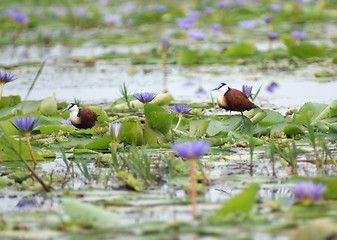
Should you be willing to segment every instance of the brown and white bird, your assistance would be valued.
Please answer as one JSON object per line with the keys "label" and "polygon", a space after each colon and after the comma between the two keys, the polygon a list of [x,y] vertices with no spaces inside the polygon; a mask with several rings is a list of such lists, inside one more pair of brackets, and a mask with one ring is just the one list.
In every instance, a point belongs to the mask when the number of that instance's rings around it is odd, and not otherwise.
{"label": "brown and white bird", "polygon": [[67,106],[68,107],[61,112],[63,113],[68,110],[70,111],[70,117],[69,117],[71,122],[75,127],[80,128],[86,129],[87,128],[92,128],[97,120],[98,116],[95,112],[87,108],[79,108],[75,103],[71,103]]}
{"label": "brown and white bird", "polygon": [[229,87],[226,83],[221,83],[220,86],[212,90],[213,91],[217,90],[218,91],[217,100],[218,105],[220,108],[232,111],[237,111],[241,112],[241,113],[243,120],[241,131],[243,131],[245,124],[245,119],[243,113],[243,111],[250,110],[256,107],[256,105],[250,101],[246,95],[242,92],[236,89],[233,89]]}

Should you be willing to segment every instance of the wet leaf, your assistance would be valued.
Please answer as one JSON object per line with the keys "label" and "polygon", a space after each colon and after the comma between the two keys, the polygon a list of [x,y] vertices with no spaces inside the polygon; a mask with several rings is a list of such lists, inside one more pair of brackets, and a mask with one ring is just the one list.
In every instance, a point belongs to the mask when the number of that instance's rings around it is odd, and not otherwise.
{"label": "wet leaf", "polygon": [[17,95],[13,96],[12,95],[7,97],[6,96],[2,96],[1,100],[0,101],[0,109],[6,107],[11,107],[16,105],[20,103],[21,101],[21,96]]}
{"label": "wet leaf", "polygon": [[58,114],[57,107],[57,103],[55,97],[55,93],[54,96],[49,97],[42,100],[39,106],[39,109],[42,115],[46,116],[50,116]]}
{"label": "wet leaf", "polygon": [[226,215],[230,214],[234,214],[241,213],[247,216],[250,212],[257,199],[257,194],[259,189],[259,185],[257,184],[251,184],[250,186],[241,193],[230,200],[226,203],[215,213],[214,218],[215,219],[210,219],[212,223],[213,222],[219,222],[226,217]]}
{"label": "wet leaf", "polygon": [[190,120],[190,125],[189,136],[192,137],[198,137],[203,136],[206,132],[210,123],[211,120],[192,120],[191,122]]}
{"label": "wet leaf", "polygon": [[196,63],[197,59],[197,51],[195,50],[191,50],[187,48],[185,48],[185,49],[179,52],[178,55],[177,64],[180,65],[191,65]]}
{"label": "wet leaf", "polygon": [[134,144],[139,145],[143,144],[143,130],[141,124],[139,120],[135,121],[137,122],[125,122],[122,124],[120,137],[121,141],[125,141],[130,144]]}
{"label": "wet leaf", "polygon": [[288,46],[288,53],[290,57],[296,56],[302,59],[304,59],[316,57],[324,57],[326,54],[326,46],[324,45],[317,45],[309,43],[302,43],[298,45]]}
{"label": "wet leaf", "polygon": [[[22,137],[22,141],[18,141],[11,138],[7,136],[4,136],[0,137],[0,159],[4,161],[19,160],[20,160],[20,155],[23,160],[30,161],[32,161],[31,155],[30,155],[28,147],[25,142],[23,138]],[[33,153],[37,161],[38,160],[43,160],[44,158],[40,155],[34,150],[33,149]]]}
{"label": "wet leaf", "polygon": [[311,102],[307,102],[299,109],[298,114],[302,115],[306,112],[308,111],[312,111],[314,113],[312,117],[313,117],[314,120],[328,105],[327,104],[315,103]]}
{"label": "wet leaf", "polygon": [[255,46],[253,42],[245,42],[247,43],[242,43],[231,47],[227,49],[226,54],[226,56],[250,56],[255,55],[256,51],[256,50]]}
{"label": "wet leaf", "polygon": [[73,222],[78,223],[85,226],[91,226],[97,228],[108,228],[115,227],[119,219],[117,215],[103,208],[87,203],[82,202],[76,199],[72,199],[62,198],[62,205],[65,211],[70,217]]}
{"label": "wet leaf", "polygon": [[157,105],[153,104],[146,104],[144,107],[144,111],[145,117],[147,122],[150,127],[159,131],[163,134],[166,135],[171,128],[172,123],[174,116],[175,118],[175,113],[168,113],[161,107]]}
{"label": "wet leaf", "polygon": [[158,143],[158,139],[156,131],[149,127],[150,126],[145,126],[144,129],[143,133],[144,139],[144,144],[153,145],[159,144]]}
{"label": "wet leaf", "polygon": [[336,114],[337,112],[337,100],[333,100],[317,117],[315,117],[313,121],[316,121],[331,117],[337,116]]}

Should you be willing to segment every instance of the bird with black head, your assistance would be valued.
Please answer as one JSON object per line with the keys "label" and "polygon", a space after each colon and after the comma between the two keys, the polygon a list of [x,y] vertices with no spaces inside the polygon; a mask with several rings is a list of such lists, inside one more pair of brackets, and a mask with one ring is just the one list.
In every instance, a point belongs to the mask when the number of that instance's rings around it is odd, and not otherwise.
{"label": "bird with black head", "polygon": [[243,110],[244,111],[250,110],[256,107],[256,105],[250,101],[246,95],[242,92],[236,89],[233,89],[229,87],[226,83],[221,83],[220,86],[212,90],[213,91],[217,90],[218,92],[217,99],[217,103],[219,107],[226,110],[235,111],[241,112],[241,113],[243,120],[241,131],[243,131],[245,124],[245,118],[243,114]]}
{"label": "bird with black head", "polygon": [[66,111],[70,111],[70,115],[69,117],[71,122],[75,127],[84,129],[91,128],[94,126],[96,121],[97,121],[98,115],[93,111],[87,108],[79,108],[75,103],[71,103],[67,106],[68,107],[61,112],[63,113]]}

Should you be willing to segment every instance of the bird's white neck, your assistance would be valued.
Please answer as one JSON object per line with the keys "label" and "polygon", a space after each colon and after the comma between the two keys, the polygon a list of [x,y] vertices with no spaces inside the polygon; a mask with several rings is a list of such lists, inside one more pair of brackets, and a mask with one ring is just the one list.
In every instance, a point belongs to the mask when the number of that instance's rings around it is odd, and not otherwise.
{"label": "bird's white neck", "polygon": [[74,124],[79,124],[80,122],[80,118],[78,117],[79,113],[79,109],[78,106],[74,105],[69,111],[70,111],[70,121]]}

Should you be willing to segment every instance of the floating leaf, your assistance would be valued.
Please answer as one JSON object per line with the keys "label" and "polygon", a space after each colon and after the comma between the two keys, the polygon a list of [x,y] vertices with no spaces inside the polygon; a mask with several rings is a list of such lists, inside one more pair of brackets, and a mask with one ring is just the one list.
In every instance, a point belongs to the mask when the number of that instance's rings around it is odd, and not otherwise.
{"label": "floating leaf", "polygon": [[144,129],[143,134],[144,140],[144,144],[153,145],[159,144],[158,143],[158,139],[156,131],[149,127],[150,126],[145,126]]}
{"label": "floating leaf", "polygon": [[39,106],[39,109],[42,115],[49,116],[55,115],[58,114],[57,107],[57,103],[55,97],[55,93],[54,96],[46,98],[42,100]]}
{"label": "floating leaf", "polygon": [[175,118],[175,113],[168,113],[161,107],[157,105],[153,104],[146,104],[144,107],[144,112],[146,119],[147,122],[150,127],[159,131],[163,134],[166,135],[171,128],[172,123],[174,116]]}
{"label": "floating leaf", "polygon": [[144,184],[143,182],[139,182],[132,174],[133,173],[121,172],[123,171],[116,173],[116,177],[121,180],[129,187],[134,190],[139,192],[143,190],[144,188]]}
{"label": "floating leaf", "polygon": [[123,122],[120,133],[120,137],[121,141],[124,141],[130,144],[134,144],[139,145],[143,144],[143,130],[141,124],[139,120],[135,121],[137,122]]}
{"label": "floating leaf", "polygon": [[312,117],[314,119],[328,106],[327,104],[315,103],[311,102],[307,102],[299,109],[298,114],[303,115],[304,113],[308,111],[312,111],[314,113]]}
{"label": "floating leaf", "polygon": [[211,120],[192,120],[191,122],[190,120],[190,125],[189,136],[192,137],[198,137],[203,136],[206,132],[210,123]]}
{"label": "floating leaf", "polygon": [[20,95],[16,95],[14,96],[12,95],[7,97],[3,96],[0,101],[0,109],[6,107],[11,107],[16,105],[20,103],[21,102],[21,98]]}
{"label": "floating leaf", "polygon": [[109,119],[106,112],[101,108],[99,107],[88,106],[87,108],[93,111],[97,114],[99,115],[97,121],[100,122],[109,121]]}
{"label": "floating leaf", "polygon": [[[0,137],[0,159],[4,161],[16,160],[20,160],[20,155],[23,160],[30,161],[32,161],[31,155],[30,155],[28,147],[25,143],[24,139],[22,137],[22,141],[18,141],[11,138],[7,136],[4,136]],[[33,153],[34,155],[36,160],[44,160],[44,158],[40,155],[34,150],[33,149]]]}
{"label": "floating leaf", "polygon": [[197,60],[197,56],[198,52],[195,50],[191,50],[187,48],[185,48],[185,49],[179,52],[178,55],[177,64],[180,65],[190,65],[195,64]]}
{"label": "floating leaf", "polygon": [[294,136],[298,134],[302,134],[303,132],[303,131],[300,127],[299,125],[290,124],[288,125],[283,129],[284,133],[288,136]]}
{"label": "floating leaf", "polygon": [[316,45],[308,43],[302,43],[298,45],[288,46],[288,51],[289,57],[293,57],[294,56],[304,59],[315,57],[324,57],[326,54],[326,46],[324,45]]}
{"label": "floating leaf", "polygon": [[230,200],[226,203],[225,203],[223,207],[218,210],[215,214],[210,220],[213,222],[221,222],[221,220],[225,218],[227,214],[235,214],[240,213],[246,215],[248,215],[250,212],[257,199],[257,194],[259,189],[259,185],[257,184],[251,184],[250,186],[241,193]]}
{"label": "floating leaf", "polygon": [[250,41],[251,42],[242,43],[231,47],[227,49],[226,54],[226,56],[251,56],[255,55],[256,51],[256,49],[254,43]]}
{"label": "floating leaf", "polygon": [[335,115],[337,112],[337,100],[333,100],[317,117],[315,117],[313,121],[316,121],[321,120],[327,118],[337,116]]}
{"label": "floating leaf", "polygon": [[119,220],[117,215],[105,209],[88,203],[84,203],[76,199],[70,199],[62,198],[62,205],[65,211],[70,217],[72,221],[80,224],[86,226],[92,226],[98,228],[108,228],[115,227]]}

